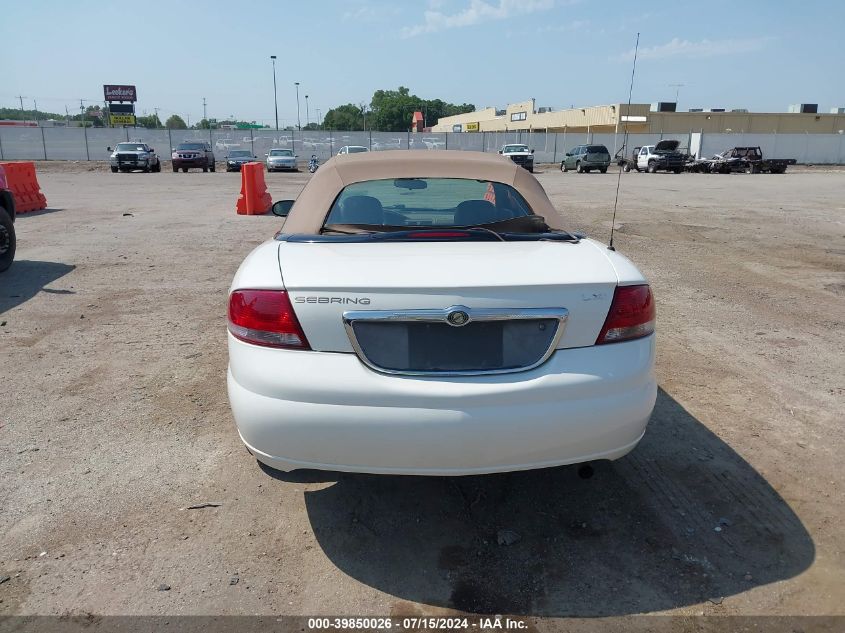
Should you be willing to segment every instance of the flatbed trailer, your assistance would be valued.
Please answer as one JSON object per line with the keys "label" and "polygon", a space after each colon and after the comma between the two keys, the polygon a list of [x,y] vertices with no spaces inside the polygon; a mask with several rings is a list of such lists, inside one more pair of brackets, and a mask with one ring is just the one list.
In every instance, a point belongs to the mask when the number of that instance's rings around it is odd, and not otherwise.
{"label": "flatbed trailer", "polygon": [[726,174],[735,172],[783,174],[789,165],[793,165],[797,163],[796,159],[764,159],[761,147],[756,147],[734,147],[717,154],[713,158],[690,161],[685,168],[689,172]]}

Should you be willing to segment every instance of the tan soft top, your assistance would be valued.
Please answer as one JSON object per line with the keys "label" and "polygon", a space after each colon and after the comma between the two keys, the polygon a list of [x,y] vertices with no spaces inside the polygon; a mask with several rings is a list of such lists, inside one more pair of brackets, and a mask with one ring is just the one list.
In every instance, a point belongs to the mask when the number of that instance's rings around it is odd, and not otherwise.
{"label": "tan soft top", "polygon": [[367,181],[400,178],[459,178],[491,181],[510,185],[522,195],[536,215],[544,216],[550,228],[563,229],[561,219],[553,207],[541,185],[531,174],[508,159],[497,154],[463,151],[413,150],[392,150],[335,156],[320,167],[300,193],[285,222],[284,232],[288,234],[318,234],[333,203],[343,188],[350,184]]}

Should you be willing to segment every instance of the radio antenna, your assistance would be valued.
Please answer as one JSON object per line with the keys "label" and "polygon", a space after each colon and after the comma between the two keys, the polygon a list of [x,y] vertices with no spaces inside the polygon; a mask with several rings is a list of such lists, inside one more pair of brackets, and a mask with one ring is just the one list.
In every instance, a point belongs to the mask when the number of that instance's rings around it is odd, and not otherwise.
{"label": "radio antenna", "polygon": [[[615,221],[617,210],[622,170],[620,166],[618,174],[616,193],[614,204],[609,244],[608,249],[615,252],[613,241],[615,225]],[[630,85],[629,90],[628,107],[625,113],[629,113],[632,99],[632,94],[637,58],[640,33],[638,31],[636,39]],[[628,133],[627,118],[625,121],[623,145],[623,159],[627,151]],[[621,113],[618,113],[621,119]]]}

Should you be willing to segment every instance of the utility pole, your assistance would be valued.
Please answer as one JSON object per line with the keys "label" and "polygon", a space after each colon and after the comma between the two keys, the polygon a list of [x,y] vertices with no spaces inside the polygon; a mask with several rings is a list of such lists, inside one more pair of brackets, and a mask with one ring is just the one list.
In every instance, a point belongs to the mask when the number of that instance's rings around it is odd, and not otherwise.
{"label": "utility pole", "polygon": [[80,109],[81,117],[80,122],[82,127],[84,128],[85,127],[84,123],[85,121],[84,108],[83,101],[84,100],[80,99]]}
{"label": "utility pole", "polygon": [[[203,118],[206,122],[207,125],[208,123],[206,105],[206,99],[207,98],[203,97]],[[210,129],[210,124],[209,127]]]}
{"label": "utility pole", "polygon": [[37,123],[38,120],[38,114],[37,103],[36,99],[33,99],[34,113],[35,119]]}
{"label": "utility pole", "polygon": [[305,94],[306,114],[306,127],[307,129],[310,121],[309,112],[309,105],[308,98],[309,100],[309,95]]}
{"label": "utility pole", "polygon": [[155,122],[156,130],[157,128],[158,130],[160,121],[158,115],[160,108],[156,107],[155,109],[154,107],[155,117]]}
{"label": "utility pole", "polygon": [[322,129],[321,118],[321,111],[318,107],[318,109],[316,109],[317,115],[317,121],[318,129]]}
{"label": "utility pole", "polygon": [[25,112],[23,103],[23,99],[27,97],[24,96],[18,96],[18,97],[20,101],[20,108],[22,113],[24,113]]}

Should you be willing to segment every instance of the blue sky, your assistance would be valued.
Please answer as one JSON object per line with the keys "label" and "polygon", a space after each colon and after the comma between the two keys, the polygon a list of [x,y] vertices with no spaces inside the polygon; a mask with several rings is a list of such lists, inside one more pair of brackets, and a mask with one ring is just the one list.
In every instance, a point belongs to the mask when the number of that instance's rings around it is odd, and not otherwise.
{"label": "blue sky", "polygon": [[337,104],[368,102],[374,90],[405,85],[421,97],[502,107],[508,103],[534,97],[538,106],[566,107],[626,102],[633,46],[638,30],[642,37],[633,102],[672,101],[680,83],[679,107],[720,107],[783,112],[790,103],[817,102],[824,113],[834,106],[845,106],[845,39],[840,32],[845,21],[845,3],[840,0],[791,2],[754,0],[653,2],[568,0],[399,0],[189,2],[148,0],[128,3],[51,0],[5,3],[0,28],[2,80],[0,84],[0,107],[18,107],[21,94],[28,109],[35,97],[41,110],[63,112],[66,105],[78,112],[80,98],[102,104],[102,83],[136,83],[139,95],[138,112],[159,108],[162,118],[176,112],[193,122],[202,117],[202,98],[207,97],[209,118],[235,117],[272,123],[273,115],[271,54],[276,54],[280,119],[286,124],[296,123],[295,80],[300,82],[301,120],[305,124],[305,94],[309,95],[310,120]]}

